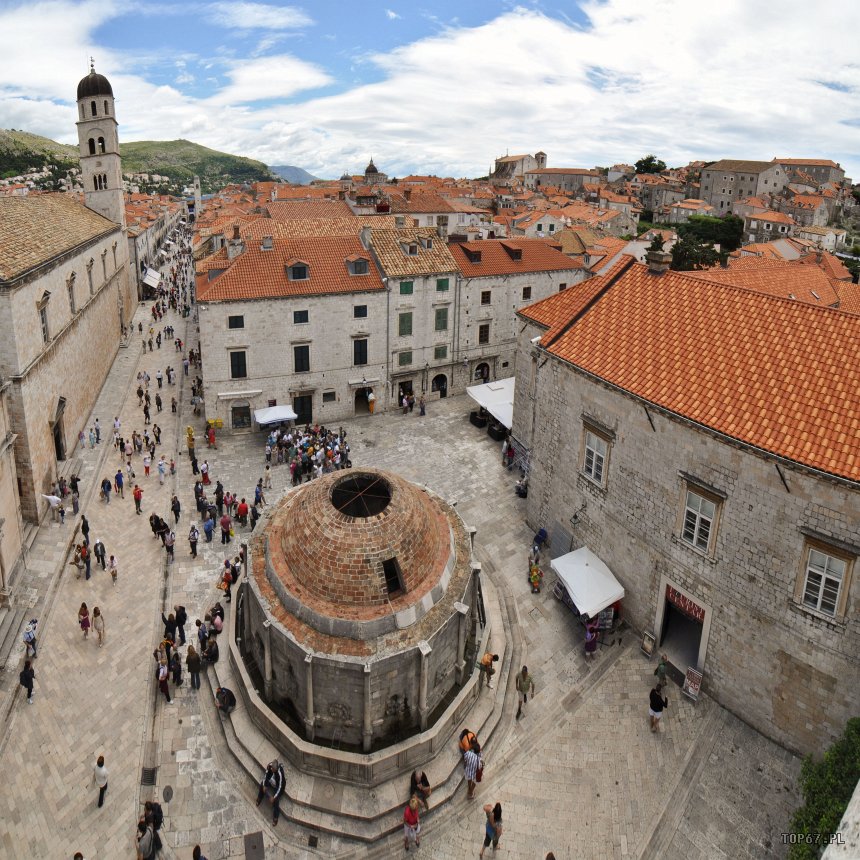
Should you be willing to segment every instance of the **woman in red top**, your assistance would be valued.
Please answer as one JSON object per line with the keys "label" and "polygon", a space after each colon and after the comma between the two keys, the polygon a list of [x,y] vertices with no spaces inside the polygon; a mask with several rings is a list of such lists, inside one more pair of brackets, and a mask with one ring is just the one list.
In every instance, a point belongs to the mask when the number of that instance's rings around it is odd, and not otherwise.
{"label": "woman in red top", "polygon": [[414,842],[416,847],[420,847],[420,843],[419,802],[417,797],[413,795],[404,811],[403,817],[404,823],[404,842],[405,850],[409,852],[410,843]]}

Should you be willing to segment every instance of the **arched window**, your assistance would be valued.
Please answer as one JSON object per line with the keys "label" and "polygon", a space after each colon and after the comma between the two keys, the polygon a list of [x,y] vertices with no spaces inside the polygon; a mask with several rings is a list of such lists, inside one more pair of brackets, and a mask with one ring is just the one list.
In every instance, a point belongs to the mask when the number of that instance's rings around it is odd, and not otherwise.
{"label": "arched window", "polygon": [[99,190],[99,177],[95,176],[93,177],[94,189],[95,191]]}
{"label": "arched window", "polygon": [[108,106],[108,101],[106,100],[104,100],[104,113],[107,115],[109,113]]}
{"label": "arched window", "polygon": [[85,119],[85,109],[83,104],[81,104],[80,107],[80,111],[81,119]]}
{"label": "arched window", "polygon": [[107,189],[108,188],[107,175],[103,173],[102,178],[102,185],[103,189]]}
{"label": "arched window", "polygon": [[88,142],[89,146],[89,154],[96,154],[96,143],[94,139],[90,138]]}
{"label": "arched window", "polygon": [[97,116],[97,106],[96,101],[92,101],[91,104],[91,115],[93,116]]}
{"label": "arched window", "polygon": [[103,137],[99,137],[98,140],[98,148],[100,153],[105,153],[105,140]]}

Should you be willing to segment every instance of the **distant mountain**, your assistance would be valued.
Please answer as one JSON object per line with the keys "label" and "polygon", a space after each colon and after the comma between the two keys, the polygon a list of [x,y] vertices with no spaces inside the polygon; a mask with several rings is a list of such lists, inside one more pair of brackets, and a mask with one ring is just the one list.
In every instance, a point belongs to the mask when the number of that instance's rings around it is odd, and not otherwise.
{"label": "distant mountain", "polygon": [[[266,165],[258,161],[217,151],[182,139],[173,141],[144,141],[120,143],[123,173],[147,173],[167,176],[173,183],[186,184],[199,175],[204,193],[213,192],[229,183],[248,183],[275,178]],[[0,129],[0,177],[18,175],[32,168],[40,168],[49,163],[55,164],[63,170],[78,166],[79,151],[76,146],[60,144],[50,139],[22,131]]]}
{"label": "distant mountain", "polygon": [[305,185],[310,183],[317,178],[305,170],[299,167],[287,165],[273,165],[269,169],[287,182],[292,184]]}
{"label": "distant mountain", "polygon": [[259,181],[271,180],[273,176],[266,165],[258,161],[217,151],[186,140],[181,139],[173,141],[139,141],[120,144],[123,173],[153,173],[167,176],[174,181],[189,182],[196,175],[200,177],[203,192],[213,192],[228,183],[248,183]]}

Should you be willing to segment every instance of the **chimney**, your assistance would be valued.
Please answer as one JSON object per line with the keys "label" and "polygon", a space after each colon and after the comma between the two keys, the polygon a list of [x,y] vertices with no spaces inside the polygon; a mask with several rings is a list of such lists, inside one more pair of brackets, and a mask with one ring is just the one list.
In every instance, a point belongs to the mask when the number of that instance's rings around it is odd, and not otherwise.
{"label": "chimney", "polygon": [[270,235],[262,236],[261,251],[269,251],[273,249],[273,237]]}
{"label": "chimney", "polygon": [[650,273],[656,275],[660,275],[664,273],[669,269],[672,257],[671,253],[663,250],[658,251],[649,251],[646,255],[646,259]]}
{"label": "chimney", "polygon": [[411,194],[412,192],[411,188],[405,188],[403,191],[403,195],[408,202],[411,198]]}
{"label": "chimney", "polygon": [[370,245],[371,231],[371,226],[363,226],[360,231],[360,235],[359,237],[363,247],[366,249],[368,249]]}
{"label": "chimney", "polygon": [[240,238],[240,229],[238,224],[234,224],[233,227],[233,237],[231,237],[235,240],[239,240]]}

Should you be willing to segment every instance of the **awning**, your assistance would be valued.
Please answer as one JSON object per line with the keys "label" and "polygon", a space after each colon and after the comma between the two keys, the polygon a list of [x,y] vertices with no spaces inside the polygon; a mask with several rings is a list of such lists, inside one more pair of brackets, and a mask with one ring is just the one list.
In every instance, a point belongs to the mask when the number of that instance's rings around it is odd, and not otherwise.
{"label": "awning", "polygon": [[484,384],[468,387],[467,394],[497,419],[501,424],[509,429],[512,427],[512,419],[515,377],[511,377]]}
{"label": "awning", "polygon": [[603,561],[586,546],[550,561],[551,569],[555,572],[578,609],[590,618],[617,601],[622,600],[625,595],[624,589]]}
{"label": "awning", "polygon": [[151,287],[156,288],[160,285],[161,274],[159,270],[149,267],[143,279],[143,283]]}
{"label": "awning", "polygon": [[290,406],[284,405],[278,405],[255,410],[254,415],[255,421],[262,426],[283,421],[296,420],[298,416]]}

